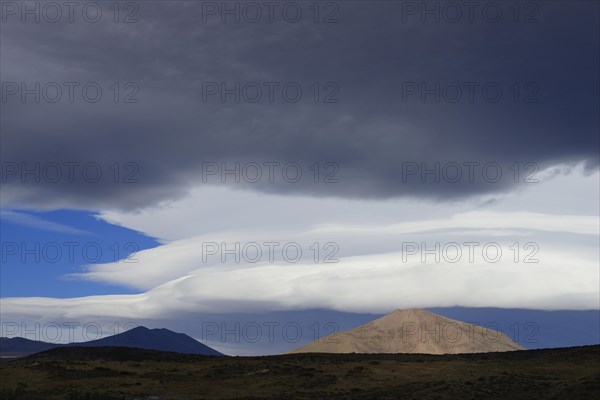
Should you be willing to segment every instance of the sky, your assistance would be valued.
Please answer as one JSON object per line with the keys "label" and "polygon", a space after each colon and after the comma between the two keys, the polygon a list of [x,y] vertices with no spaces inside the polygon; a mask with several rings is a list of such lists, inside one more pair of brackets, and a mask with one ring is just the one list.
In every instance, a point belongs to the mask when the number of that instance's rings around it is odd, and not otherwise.
{"label": "sky", "polygon": [[[501,331],[539,331],[540,342],[530,343],[514,337],[528,348],[600,343],[600,243],[600,80],[600,5],[587,1],[445,3],[441,2],[361,1],[245,3],[177,1],[83,2],[74,8],[30,2],[3,2],[0,6],[0,111],[1,335],[48,339],[49,330],[70,331],[80,340],[104,336],[134,324],[173,329],[204,341],[226,354],[270,354],[286,351],[334,330],[351,328],[398,308],[429,308],[451,317],[499,323]],[[272,341],[265,329],[271,322],[282,329]],[[295,341],[287,336],[300,325],[304,333]],[[255,341],[249,332],[258,325],[264,329]]]}

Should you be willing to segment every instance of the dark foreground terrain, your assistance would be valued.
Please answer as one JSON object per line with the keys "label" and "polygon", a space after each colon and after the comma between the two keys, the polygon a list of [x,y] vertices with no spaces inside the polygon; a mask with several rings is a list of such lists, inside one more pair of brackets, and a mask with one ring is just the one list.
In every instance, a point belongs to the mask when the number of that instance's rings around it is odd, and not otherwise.
{"label": "dark foreground terrain", "polygon": [[0,399],[97,399],[361,399],[582,399],[589,400],[597,398],[600,391],[600,345],[571,348],[463,355],[434,356],[430,355],[299,354],[263,357],[208,357],[126,348],[59,348],[3,363],[0,367]]}

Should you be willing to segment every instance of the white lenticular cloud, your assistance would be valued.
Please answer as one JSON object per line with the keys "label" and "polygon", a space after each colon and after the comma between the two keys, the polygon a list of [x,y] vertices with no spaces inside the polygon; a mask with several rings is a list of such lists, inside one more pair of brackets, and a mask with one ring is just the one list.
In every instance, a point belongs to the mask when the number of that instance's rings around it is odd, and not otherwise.
{"label": "white lenticular cloud", "polygon": [[[598,242],[600,219],[598,215],[598,172],[590,175],[575,173],[561,175],[484,205],[476,201],[442,204],[403,200],[380,202],[316,199],[240,192],[219,188],[192,189],[188,198],[163,206],[132,213],[105,211],[100,218],[158,237],[164,244],[133,255],[134,263],[120,262],[90,265],[75,278],[118,284],[140,290],[140,294],[94,296],[69,299],[41,298],[3,298],[2,315],[47,318],[113,317],[118,318],[163,318],[181,312],[220,312],[225,313],[298,310],[318,307],[347,312],[386,312],[394,308],[454,306],[547,309],[597,309],[600,300]],[[542,196],[562,186],[570,188],[557,199]],[[553,207],[562,212],[548,212]]]}
{"label": "white lenticular cloud", "polygon": [[493,263],[481,261],[456,263],[442,262],[402,262],[402,254],[394,253],[344,258],[338,262],[326,265],[312,264],[265,264],[252,266],[239,264],[209,267],[163,284],[139,295],[92,296],[74,299],[27,298],[3,298],[3,312],[7,315],[26,315],[34,317],[79,318],[84,317],[163,318],[174,312],[245,312],[293,310],[323,307],[339,311],[356,312],[382,312],[399,307],[465,306],[470,307],[515,307],[541,309],[596,309],[599,300],[597,282],[600,277],[596,260],[574,257],[550,250],[538,263],[516,263],[509,259]]}

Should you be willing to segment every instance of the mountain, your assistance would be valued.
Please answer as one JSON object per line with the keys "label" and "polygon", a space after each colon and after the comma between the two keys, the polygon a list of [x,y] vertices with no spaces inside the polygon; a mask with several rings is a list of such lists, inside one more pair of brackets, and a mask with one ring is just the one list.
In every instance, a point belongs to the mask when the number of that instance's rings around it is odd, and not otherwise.
{"label": "mountain", "polygon": [[187,335],[171,331],[167,329],[151,329],[141,326],[122,333],[108,337],[92,341],[68,344],[71,346],[88,347],[98,347],[113,346],[128,347],[191,354],[204,355],[222,356],[223,354],[199,342]]}
{"label": "mountain", "polygon": [[0,337],[0,356],[9,357],[16,357],[52,349],[59,346],[58,345],[19,337],[12,338]]}
{"label": "mountain", "polygon": [[408,310],[396,310],[391,313],[353,329],[325,337],[294,350],[289,353],[401,353],[446,354],[498,352],[520,350],[525,349],[500,332],[444,317],[424,310],[414,309]]}
{"label": "mountain", "polygon": [[125,347],[181,353],[200,355],[222,356],[223,354],[199,342],[187,335],[171,331],[167,329],[149,329],[145,327],[137,327],[122,333],[93,341],[64,344],[57,344],[31,340],[20,338],[0,338],[0,355],[5,356],[21,356],[60,347],[69,347],[73,346],[84,347]]}

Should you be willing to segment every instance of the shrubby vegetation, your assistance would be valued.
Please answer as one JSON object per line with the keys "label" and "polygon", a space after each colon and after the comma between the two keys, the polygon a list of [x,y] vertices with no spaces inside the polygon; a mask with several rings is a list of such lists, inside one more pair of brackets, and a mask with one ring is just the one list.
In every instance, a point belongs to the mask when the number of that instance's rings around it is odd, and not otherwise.
{"label": "shrubby vegetation", "polygon": [[76,391],[67,395],[66,400],[117,400],[126,399],[123,397],[115,397],[107,393],[93,392],[82,392]]}

